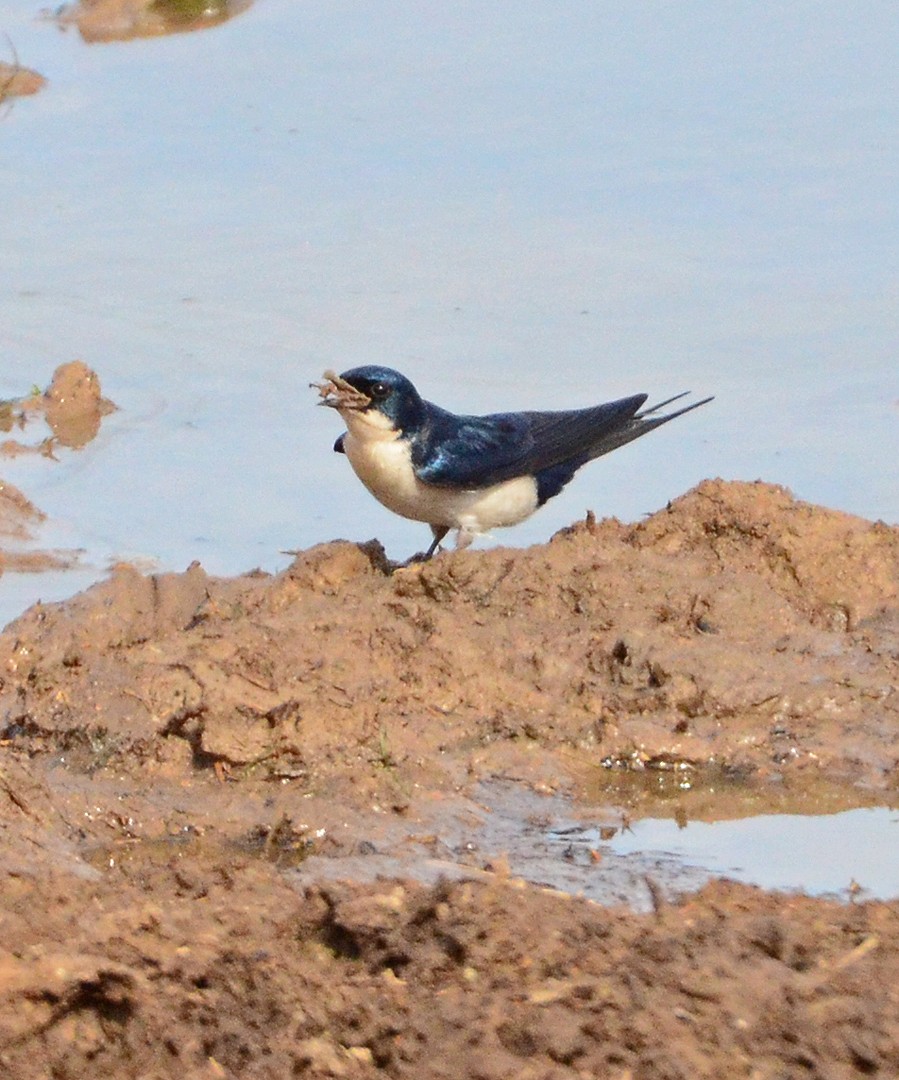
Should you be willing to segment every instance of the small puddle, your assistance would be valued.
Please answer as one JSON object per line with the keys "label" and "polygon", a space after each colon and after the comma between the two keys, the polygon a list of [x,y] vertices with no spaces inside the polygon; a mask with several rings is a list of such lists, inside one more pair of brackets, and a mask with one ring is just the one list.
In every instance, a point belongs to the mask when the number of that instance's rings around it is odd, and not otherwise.
{"label": "small puddle", "polygon": [[[588,824],[573,817],[573,803],[560,796],[541,796],[511,783],[493,782],[478,789],[478,802],[443,807],[416,833],[367,845],[365,852],[328,857],[311,855],[296,873],[304,884],[325,878],[368,881],[380,877],[408,877],[425,882],[501,872],[604,904],[626,904],[639,911],[650,910],[657,895],[670,899],[699,888],[712,879],[723,877],[773,890],[798,891],[843,899],[899,897],[899,861],[894,857],[899,833],[899,811],[878,806],[826,814],[766,813],[718,821],[688,820],[681,811],[669,818],[632,819],[616,810],[602,811]],[[753,791],[748,794],[753,806],[760,793]]]}
{"label": "small puddle", "polygon": [[696,871],[706,879],[722,877],[772,890],[799,891],[812,895],[826,895],[847,899],[854,897],[888,899],[899,897],[899,859],[895,858],[899,839],[899,812],[882,807],[855,809],[828,815],[773,814],[715,822],[649,818],[635,821],[605,840],[603,829],[578,827],[550,830],[548,838],[582,864],[597,852],[613,857],[658,860],[669,871]]}
{"label": "small puddle", "polygon": [[[538,794],[520,782],[495,780],[479,785],[471,796],[423,799],[408,816],[376,810],[344,814],[286,798],[276,806],[236,789],[196,788],[189,808],[179,788],[175,804],[159,789],[150,801],[137,804],[110,788],[104,796],[93,777],[86,818],[115,832],[115,840],[82,846],[82,858],[95,871],[123,870],[134,875],[147,866],[255,858],[274,864],[301,887],[327,880],[362,881],[397,878],[432,884],[441,879],[480,879],[506,875],[607,905],[626,905],[637,911],[650,911],[660,897],[670,900],[696,890],[714,878],[725,878],[771,890],[793,891],[845,900],[899,898],[899,810],[879,806],[833,810],[837,793],[821,785],[801,792],[776,788],[765,802],[760,785],[731,785],[729,799],[719,792],[721,820],[710,820],[714,803],[694,788],[687,803],[699,816],[691,816],[683,803],[656,802],[651,812],[670,816],[639,817],[633,809],[607,808],[589,811],[565,796]],[[54,773],[57,782],[80,785],[80,778]],[[819,803],[830,807],[830,812],[796,812]],[[207,796],[222,804],[211,812]]]}

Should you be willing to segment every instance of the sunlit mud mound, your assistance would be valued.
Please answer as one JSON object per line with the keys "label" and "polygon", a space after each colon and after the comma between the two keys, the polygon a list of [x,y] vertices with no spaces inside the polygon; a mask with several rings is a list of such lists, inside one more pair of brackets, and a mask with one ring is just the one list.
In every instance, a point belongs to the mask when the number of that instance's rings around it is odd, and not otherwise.
{"label": "sunlit mud mound", "polygon": [[[480,850],[472,823],[486,820],[489,777],[523,793],[532,835],[545,833],[543,784],[570,782],[585,770],[620,781],[712,771],[780,792],[814,777],[887,804],[895,798],[899,752],[899,530],[800,503],[779,487],[708,481],[638,526],[588,520],[529,550],[459,551],[407,569],[392,567],[378,544],[327,543],[300,554],[285,572],[215,580],[195,564],[183,573],[147,576],[123,565],[109,580],[62,604],[35,606],[0,635],[0,999],[0,1063],[18,1078],[389,1077],[428,1080],[516,1076],[579,1077],[892,1076],[899,1074],[899,1026],[895,1004],[899,904],[776,895],[722,881],[674,904],[654,876],[639,879],[652,913],[611,908],[513,876],[507,847]],[[581,861],[592,880],[609,874],[609,854],[593,850]],[[569,867],[577,854],[560,850],[554,861]]]}
{"label": "sunlit mud mound", "polygon": [[85,42],[99,43],[206,29],[228,20],[248,8],[253,0],[80,0],[80,2],[64,6],[56,17],[63,26],[74,24]]}
{"label": "sunlit mud mound", "polygon": [[899,529],[799,502],[781,487],[708,480],[640,525],[587,521],[530,550],[464,551],[440,556],[430,563],[392,572],[378,544],[329,543],[304,552],[280,575],[213,580],[197,565],[182,574],[144,576],[126,567],[69,603],[33,608],[0,636],[0,706],[10,746],[31,753],[81,746],[87,764],[93,752],[125,771],[181,762],[185,769],[213,765],[233,776],[283,777],[311,787],[344,782],[363,792],[388,770],[396,783],[443,785],[512,765],[525,774],[530,760],[571,768],[699,770],[710,764],[738,775],[778,779],[810,773],[883,790],[899,783]]}

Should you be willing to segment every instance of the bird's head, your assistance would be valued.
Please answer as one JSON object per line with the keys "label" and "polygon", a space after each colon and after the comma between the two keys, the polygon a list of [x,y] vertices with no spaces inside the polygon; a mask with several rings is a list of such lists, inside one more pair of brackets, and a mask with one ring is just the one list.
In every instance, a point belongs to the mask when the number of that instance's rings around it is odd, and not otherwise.
{"label": "bird's head", "polygon": [[400,431],[412,430],[420,423],[424,410],[424,404],[413,384],[402,374],[390,368],[371,365],[348,370],[339,375],[329,370],[324,373],[322,382],[310,384],[318,389],[321,397],[319,404],[337,409],[348,423],[353,419]]}

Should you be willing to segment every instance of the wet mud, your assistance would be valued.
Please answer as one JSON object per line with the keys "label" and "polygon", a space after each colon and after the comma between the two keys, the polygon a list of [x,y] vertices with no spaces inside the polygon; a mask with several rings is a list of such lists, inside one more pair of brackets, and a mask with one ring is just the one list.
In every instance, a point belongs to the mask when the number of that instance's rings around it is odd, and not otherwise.
{"label": "wet mud", "polygon": [[82,361],[72,361],[57,366],[47,390],[43,391],[36,387],[25,397],[0,401],[0,431],[8,435],[0,443],[0,457],[15,457],[25,454],[39,454],[53,459],[58,448],[81,449],[98,434],[103,417],[115,411],[116,405],[103,396],[98,375]]}
{"label": "wet mud", "polygon": [[62,27],[75,26],[83,40],[88,43],[99,43],[119,41],[206,29],[218,25],[250,7],[252,0],[79,0],[79,2],[64,5],[54,17]]}
{"label": "wet mud", "polygon": [[[804,504],[774,485],[707,481],[637,526],[590,518],[532,549],[452,552],[407,568],[390,564],[379,544],[328,543],[299,554],[285,572],[217,580],[195,564],[182,573],[147,576],[128,566],[69,602],[34,606],[0,633],[0,994],[0,1063],[20,1077],[325,1077],[845,1077],[899,1075],[899,902],[833,902],[719,882],[701,888],[644,863],[625,881],[602,850],[579,852],[580,871],[608,884],[601,906],[583,895],[563,850],[540,844],[561,813],[596,826],[600,840],[642,815],[731,816],[774,809],[895,805],[899,783],[899,528]],[[513,835],[499,826],[514,819],[527,826]]]}
{"label": "wet mud", "polygon": [[75,558],[58,553],[45,551],[13,550],[18,545],[28,545],[34,538],[34,531],[45,519],[45,515],[18,489],[13,485],[0,481],[0,577],[5,571],[32,572],[65,568],[71,565]]}
{"label": "wet mud", "polygon": [[[34,454],[57,462],[59,450],[80,450],[98,434],[103,417],[115,410],[115,405],[103,396],[97,374],[81,361],[72,361],[58,366],[45,392],[35,387],[30,394],[16,399],[0,400],[0,433],[6,436],[0,440],[0,459]],[[78,561],[78,552],[41,550],[34,546],[41,525],[47,516],[15,486],[0,479],[0,578],[5,571],[29,573],[74,567]]]}
{"label": "wet mud", "polygon": [[46,84],[46,79],[36,71],[21,66],[17,63],[11,63],[0,61],[0,104],[14,97],[28,96],[38,93]]}

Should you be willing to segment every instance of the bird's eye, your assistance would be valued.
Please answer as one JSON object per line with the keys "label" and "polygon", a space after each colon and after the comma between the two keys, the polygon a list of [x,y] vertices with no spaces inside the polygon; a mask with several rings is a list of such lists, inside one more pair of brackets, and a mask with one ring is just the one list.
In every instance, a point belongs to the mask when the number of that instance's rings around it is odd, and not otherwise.
{"label": "bird's eye", "polygon": [[382,382],[375,382],[369,386],[369,393],[372,398],[377,399],[381,399],[387,396],[389,392],[388,386]]}

